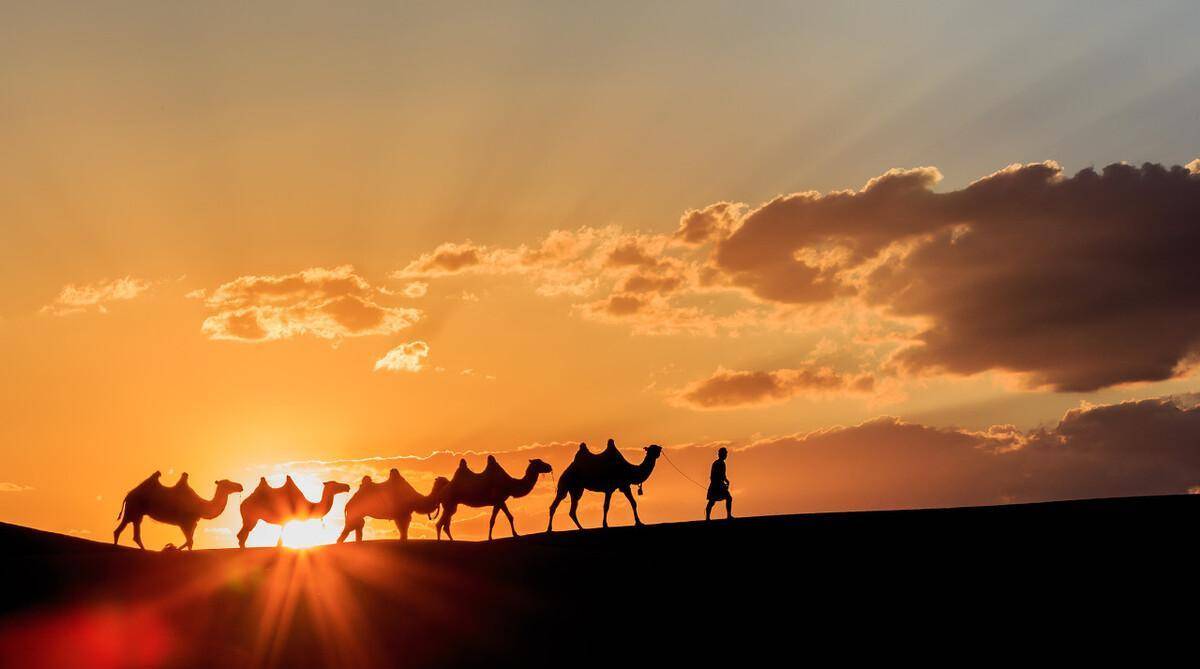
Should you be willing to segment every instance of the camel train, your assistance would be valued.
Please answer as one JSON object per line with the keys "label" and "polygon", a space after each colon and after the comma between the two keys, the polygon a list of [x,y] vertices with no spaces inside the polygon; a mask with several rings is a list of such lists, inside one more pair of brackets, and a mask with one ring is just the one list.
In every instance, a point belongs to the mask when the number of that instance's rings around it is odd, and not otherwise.
{"label": "camel train", "polygon": [[[344,542],[351,533],[361,542],[366,517],[394,521],[402,541],[406,541],[413,513],[420,513],[436,519],[437,540],[444,533],[453,542],[451,523],[458,507],[491,508],[487,538],[491,540],[498,513],[505,514],[513,536],[519,536],[506,501],[530,495],[540,475],[552,473],[551,465],[540,459],[530,459],[522,477],[511,476],[490,454],[482,471],[475,473],[463,458],[451,478],[437,477],[428,494],[421,494],[394,468],[385,481],[377,483],[366,475],[345,506],[344,527],[337,541]],[[640,464],[629,463],[611,438],[601,453],[593,453],[581,442],[575,456],[556,483],[555,495],[550,505],[546,532],[552,532],[554,515],[561,501],[570,496],[569,518],[582,530],[577,514],[578,503],[585,490],[604,494],[602,527],[608,528],[607,518],[612,495],[619,490],[629,502],[636,525],[642,526],[632,488],[636,486],[640,496],[644,482],[649,478],[663,449],[657,445],[646,446]],[[172,487],[161,484],[161,472],[156,472],[126,494],[113,536],[116,545],[126,525],[133,524],[133,541],[144,550],[140,530],[144,516],[179,527],[186,538],[180,549],[192,549],[194,531],[200,519],[212,520],[223,513],[230,495],[244,491],[240,484],[226,480],[215,481],[216,490],[211,500],[202,499],[189,485],[187,472]],[[322,519],[330,512],[335,496],[351,491],[348,484],[326,480],[320,500],[310,501],[289,474],[280,487],[271,487],[264,476],[239,506],[243,525],[237,534],[239,547],[245,547],[246,539],[260,521],[280,526],[293,520]]]}

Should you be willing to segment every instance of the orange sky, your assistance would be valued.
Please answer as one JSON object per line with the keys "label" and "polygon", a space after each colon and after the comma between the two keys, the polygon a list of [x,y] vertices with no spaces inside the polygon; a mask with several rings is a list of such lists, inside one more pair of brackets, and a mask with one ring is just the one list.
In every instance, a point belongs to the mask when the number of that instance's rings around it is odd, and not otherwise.
{"label": "orange sky", "polygon": [[[690,477],[703,481],[715,447],[728,442],[738,511],[749,514],[1181,491],[1200,484],[1192,452],[1146,449],[1138,436],[1159,428],[1164,442],[1186,442],[1195,423],[1194,261],[1200,141],[1193,118],[1170,110],[1193,107],[1200,62],[1182,31],[1190,7],[1094,8],[1096,21],[1079,27],[1065,8],[1026,7],[995,17],[983,4],[946,13],[936,5],[862,11],[779,6],[750,18],[730,6],[670,9],[479,8],[457,15],[392,7],[352,10],[303,5],[290,14],[233,9],[194,10],[145,4],[110,12],[51,6],[13,10],[0,34],[0,361],[0,520],[107,539],[125,491],[158,468],[170,483],[184,470],[205,498],[216,480],[295,474],[315,498],[322,479],[357,480],[398,466],[423,490],[435,474],[449,475],[462,452],[477,470],[492,451],[516,474],[528,457],[543,457],[561,471],[580,440],[598,449],[610,435],[637,460],[642,446],[658,442]],[[647,522],[698,518],[704,494],[663,462],[641,498]],[[199,547],[232,546],[237,501],[197,535]],[[526,531],[543,528],[550,481],[514,509]],[[149,545],[179,540],[176,529],[148,524]],[[485,524],[461,512],[457,536],[478,537]],[[325,531],[337,535],[342,496]],[[598,523],[597,499],[591,499],[584,522]],[[251,542],[273,543],[272,530],[262,527]],[[630,520],[620,499],[613,518]]]}

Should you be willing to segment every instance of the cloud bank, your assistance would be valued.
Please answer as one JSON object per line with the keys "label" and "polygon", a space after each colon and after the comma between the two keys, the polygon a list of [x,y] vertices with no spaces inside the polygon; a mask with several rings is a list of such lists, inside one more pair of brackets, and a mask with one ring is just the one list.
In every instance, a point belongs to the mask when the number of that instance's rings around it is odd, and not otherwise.
{"label": "cloud bank", "polygon": [[[729,472],[738,511],[753,514],[955,506],[1111,496],[1186,493],[1200,484],[1200,394],[1077,408],[1066,413],[1055,425],[1024,431],[1002,424],[980,431],[922,425],[884,416],[856,425],[795,434],[668,446],[667,458],[689,476],[703,482],[718,446],[730,448]],[[460,457],[480,471],[488,453],[438,451],[425,456],[376,456],[345,460],[288,462],[263,469],[307,473],[315,480],[335,479],[357,483],[363,475],[383,477],[395,466],[421,490],[427,490],[435,476],[452,474]],[[661,459],[639,500],[642,517],[651,522],[695,519],[703,508],[704,494]],[[554,441],[492,452],[509,472],[519,476],[530,458],[545,459],[559,475],[575,454],[578,441]],[[511,501],[521,528],[543,528],[554,483],[544,476],[530,496]],[[466,536],[486,534],[486,515],[465,516],[456,522]],[[585,525],[598,523],[600,495],[587,495],[582,509]],[[629,443],[615,435],[629,460],[640,462],[644,443]],[[613,504],[614,522],[629,522],[628,510],[619,502]],[[597,450],[608,435],[596,435],[592,450]]]}
{"label": "cloud bank", "polygon": [[1200,243],[1200,159],[1182,166],[1115,164],[1067,176],[1055,162],[1010,166],[954,191],[935,192],[941,173],[934,167],[889,170],[857,190],[792,193],[755,207],[724,201],[684,213],[674,234],[633,234],[614,227],[553,232],[534,246],[491,247],[469,243],[447,243],[417,258],[395,274],[402,279],[460,274],[517,274],[532,278],[540,294],[580,296],[574,312],[587,319],[628,326],[634,333],[652,335],[733,335],[748,329],[843,328],[848,338],[891,341],[891,352],[876,374],[973,374],[986,371],[1014,372],[1027,386],[1082,393],[1125,383],[1162,381],[1186,373],[1200,360],[1200,273],[1193,268]]}

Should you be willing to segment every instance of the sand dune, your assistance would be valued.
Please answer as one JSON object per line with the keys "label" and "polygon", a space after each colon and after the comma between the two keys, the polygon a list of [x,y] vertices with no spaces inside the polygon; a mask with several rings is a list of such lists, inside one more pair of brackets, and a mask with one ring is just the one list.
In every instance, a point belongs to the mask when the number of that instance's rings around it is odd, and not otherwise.
{"label": "sand dune", "polygon": [[8,586],[0,610],[0,656],[8,667],[592,666],[606,660],[626,666],[770,662],[829,664],[830,660],[950,657],[961,647],[974,649],[959,659],[1023,654],[1048,643],[1061,645],[1085,628],[1095,651],[1097,639],[1127,639],[1170,605],[1188,604],[1195,591],[1190,536],[1200,502],[1198,496],[1169,496],[958,509],[783,516],[536,535],[487,543],[373,542],[296,551],[285,549],[208,550],[190,554],[148,553],[0,523]]}

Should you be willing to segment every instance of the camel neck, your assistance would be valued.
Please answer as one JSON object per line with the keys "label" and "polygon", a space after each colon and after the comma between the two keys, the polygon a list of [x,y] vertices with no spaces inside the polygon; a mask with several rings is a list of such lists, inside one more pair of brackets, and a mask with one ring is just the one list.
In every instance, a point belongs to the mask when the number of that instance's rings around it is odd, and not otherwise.
{"label": "camel neck", "polygon": [[326,488],[323,492],[320,501],[315,504],[313,509],[316,514],[323,516],[328,513],[331,508],[335,494],[332,489]]}
{"label": "camel neck", "polygon": [[648,452],[642,462],[634,468],[635,472],[633,483],[640,484],[649,478],[655,466],[656,458],[651,457]]}
{"label": "camel neck", "polygon": [[516,479],[513,488],[512,497],[522,497],[527,495],[531,492],[537,481],[538,475],[530,465],[527,469],[524,475],[521,479]]}
{"label": "camel neck", "polygon": [[218,517],[225,509],[230,492],[226,490],[217,490],[211,500],[205,500],[202,506],[201,512],[201,517],[208,520]]}

